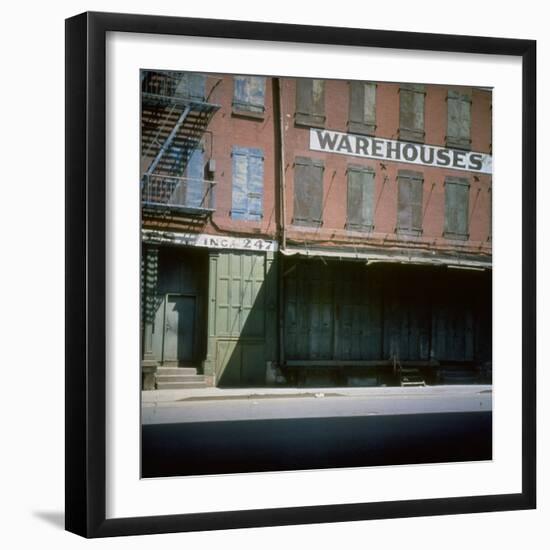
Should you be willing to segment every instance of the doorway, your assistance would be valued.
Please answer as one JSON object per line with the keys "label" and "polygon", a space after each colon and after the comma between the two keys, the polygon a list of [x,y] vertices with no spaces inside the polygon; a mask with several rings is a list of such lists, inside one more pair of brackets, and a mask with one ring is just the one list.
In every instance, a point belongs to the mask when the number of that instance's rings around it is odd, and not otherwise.
{"label": "doorway", "polygon": [[191,295],[171,294],[166,294],[163,355],[164,363],[192,363],[196,358],[195,332],[196,320],[196,296]]}

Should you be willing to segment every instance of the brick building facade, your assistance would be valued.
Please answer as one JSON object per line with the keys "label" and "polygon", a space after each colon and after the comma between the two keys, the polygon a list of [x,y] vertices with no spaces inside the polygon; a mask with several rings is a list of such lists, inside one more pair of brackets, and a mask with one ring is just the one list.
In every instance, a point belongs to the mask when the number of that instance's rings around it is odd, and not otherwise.
{"label": "brick building facade", "polygon": [[464,383],[489,379],[491,362],[491,90],[434,85],[195,74],[142,70],[142,370],[145,387],[164,388],[206,384],[223,386],[306,385],[388,385]]}

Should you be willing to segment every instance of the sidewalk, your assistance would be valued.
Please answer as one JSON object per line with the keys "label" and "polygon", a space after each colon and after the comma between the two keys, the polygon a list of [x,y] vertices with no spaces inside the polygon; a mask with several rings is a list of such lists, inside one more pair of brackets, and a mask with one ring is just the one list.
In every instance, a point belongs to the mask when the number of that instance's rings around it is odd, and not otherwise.
{"label": "sidewalk", "polygon": [[458,386],[349,388],[262,388],[230,389],[208,388],[177,390],[162,390],[142,392],[142,420],[143,424],[240,420],[339,417],[459,412],[492,411],[492,385]]}

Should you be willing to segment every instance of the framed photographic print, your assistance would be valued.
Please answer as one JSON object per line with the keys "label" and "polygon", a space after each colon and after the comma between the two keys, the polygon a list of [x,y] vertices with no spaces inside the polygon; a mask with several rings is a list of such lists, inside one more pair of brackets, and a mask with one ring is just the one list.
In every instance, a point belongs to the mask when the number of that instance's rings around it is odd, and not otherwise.
{"label": "framed photographic print", "polygon": [[92,537],[535,508],[535,41],[86,12],[66,21],[66,304],[66,529]]}

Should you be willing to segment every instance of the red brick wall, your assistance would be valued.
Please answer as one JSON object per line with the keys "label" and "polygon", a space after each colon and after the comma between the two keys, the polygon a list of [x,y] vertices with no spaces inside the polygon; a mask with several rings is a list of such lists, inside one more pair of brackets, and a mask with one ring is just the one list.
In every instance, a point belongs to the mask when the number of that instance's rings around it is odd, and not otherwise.
{"label": "red brick wall", "polygon": [[[490,252],[490,175],[387,161],[382,161],[309,150],[309,128],[294,126],[295,95],[295,79],[283,79],[283,114],[285,122],[285,158],[287,235],[289,239],[311,243],[335,244],[342,245],[347,241],[381,243],[401,242],[440,249],[449,249]],[[297,156],[305,156],[324,160],[325,167],[323,187],[323,226],[318,229],[292,226],[293,208],[293,159]],[[369,166],[375,170],[375,229],[369,234],[346,231],[347,187],[346,169],[349,164]],[[415,170],[424,173],[423,204],[423,235],[415,238],[396,235],[395,230],[397,218],[397,172],[401,169]],[[445,201],[444,181],[446,176],[468,177],[470,184],[470,237],[468,241],[453,241],[443,238]],[[447,86],[426,86],[425,109],[425,144],[444,146],[447,129]],[[376,110],[376,138],[397,139],[399,125],[399,84],[379,83],[377,87]],[[472,90],[472,150],[490,154],[491,132],[491,93],[483,90]],[[348,120],[349,86],[347,81],[327,81],[325,90],[326,98],[326,129],[346,132]]]}
{"label": "red brick wall", "polygon": [[[348,243],[365,243],[386,244],[405,243],[409,246],[416,246],[490,253],[491,248],[490,236],[491,175],[371,159],[309,150],[309,128],[296,126],[294,122],[296,81],[285,77],[281,81],[287,237],[292,240],[341,245]],[[279,121],[273,103],[273,82],[268,78],[266,83],[265,112],[263,117],[237,115],[232,112],[233,80],[231,76],[208,75],[206,89],[208,101],[222,105],[210,123],[205,140],[205,156],[216,160],[216,209],[211,221],[201,226],[200,231],[215,233],[236,233],[277,238],[278,168],[276,162],[276,132]],[[264,178],[263,221],[232,220],[231,215],[232,193],[232,162],[231,151],[233,146],[262,148],[264,152]],[[323,186],[323,226],[318,229],[292,226],[294,159],[297,155],[322,159],[325,166]],[[347,164],[368,166],[375,170],[375,229],[369,234],[345,230],[347,203]],[[423,233],[421,237],[406,237],[395,234],[397,214],[397,172],[399,168],[420,171],[424,173],[423,204]],[[470,236],[468,241],[449,241],[443,237],[444,217],[444,178],[451,175],[469,178],[470,184]],[[425,144],[444,146],[447,127],[447,86],[426,85],[425,102]],[[376,120],[376,137],[397,139],[399,124],[399,84],[379,83],[377,87]],[[491,153],[491,91],[472,89],[472,151]],[[328,80],[325,87],[326,129],[346,132],[349,118],[349,82],[342,80]],[[176,230],[188,227],[180,220],[175,218],[161,223]],[[151,227],[159,222],[146,222]]]}

